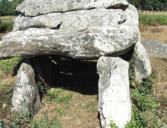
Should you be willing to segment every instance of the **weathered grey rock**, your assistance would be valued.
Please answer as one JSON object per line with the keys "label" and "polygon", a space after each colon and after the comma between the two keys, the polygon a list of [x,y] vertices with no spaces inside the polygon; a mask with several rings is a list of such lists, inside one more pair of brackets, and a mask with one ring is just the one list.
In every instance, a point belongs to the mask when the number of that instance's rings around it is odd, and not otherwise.
{"label": "weathered grey rock", "polygon": [[146,51],[146,50],[142,44],[143,43],[137,42],[134,49],[134,56],[133,54],[134,58],[134,63],[135,73],[135,77],[136,81],[140,83],[143,79],[145,79],[149,77],[151,73],[151,66],[149,57]]}
{"label": "weathered grey rock", "polygon": [[130,4],[129,4],[128,8],[124,11],[126,19],[125,23],[123,23],[131,26],[133,25],[137,27],[138,27],[139,21],[138,10],[134,7],[136,6],[134,6]]}
{"label": "weathered grey rock", "polygon": [[142,42],[142,43],[144,46],[149,55],[156,57],[167,58],[167,45],[164,43],[160,41],[156,40],[145,40],[143,41]]}
{"label": "weathered grey rock", "polygon": [[54,12],[66,12],[80,10],[89,10],[95,8],[123,8],[123,9],[127,7],[128,5],[128,4],[127,0],[25,0],[17,7],[17,11],[18,11],[26,15],[27,16],[35,16],[43,14],[46,14]]}
{"label": "weathered grey rock", "polygon": [[14,23],[14,27],[13,29],[14,31],[19,30],[23,30],[25,29],[34,27],[35,28],[53,28],[55,29],[72,31],[77,30],[82,30],[86,29],[90,27],[107,26],[112,26],[121,24],[125,22],[126,20],[126,16],[123,10],[119,9],[108,9],[100,8],[102,9],[84,10],[75,11],[63,13],[52,13],[38,16],[34,17],[26,17],[21,15],[16,18]]}
{"label": "weathered grey rock", "polygon": [[125,128],[126,124],[131,121],[131,105],[129,87],[129,77],[128,73],[129,63],[125,61],[120,58],[108,57],[102,57],[98,60],[97,67],[97,68],[99,76],[98,88],[99,92],[98,97],[98,109],[100,113],[100,116],[102,128],[110,128],[110,121],[114,121],[119,128]]}
{"label": "weathered grey rock", "polygon": [[15,111],[25,113],[29,113],[33,114],[37,112],[39,110],[40,106],[40,99],[37,86],[35,80],[35,76],[33,68],[27,63],[22,63],[22,64],[19,70],[17,75],[16,80],[14,87],[13,95],[12,100],[12,111]]}
{"label": "weathered grey rock", "polygon": [[109,26],[93,28],[89,28],[85,30],[77,32],[67,31],[61,31],[48,29],[38,28],[31,28],[24,31],[17,31],[8,33],[7,35],[3,37],[3,39],[0,43],[0,59],[13,57],[17,56],[25,58],[30,57],[42,55],[49,55],[53,54],[60,55],[77,59],[88,59],[97,58],[101,56],[108,55],[112,56],[124,54],[125,53],[132,48],[132,45],[136,43],[138,40],[138,34],[139,36],[138,30],[130,26],[120,25],[118,26]]}

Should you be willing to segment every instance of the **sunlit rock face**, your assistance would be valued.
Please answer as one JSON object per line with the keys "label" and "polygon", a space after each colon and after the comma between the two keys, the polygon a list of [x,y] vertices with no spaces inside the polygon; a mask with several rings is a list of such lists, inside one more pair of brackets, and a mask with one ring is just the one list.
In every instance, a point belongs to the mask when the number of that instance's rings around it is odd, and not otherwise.
{"label": "sunlit rock face", "polygon": [[[138,26],[138,13],[136,8],[125,0],[25,0],[16,8],[21,14],[15,19],[13,31],[5,35],[0,42],[0,59],[10,58],[17,56],[26,59],[33,60],[33,63],[29,63],[29,65],[23,63],[19,69],[15,86],[12,102],[13,106],[12,110],[23,112],[23,109],[30,112],[33,107],[38,109],[41,103],[37,102],[31,102],[31,98],[40,102],[37,88],[34,80],[38,75],[44,82],[51,80],[54,81],[53,75],[55,75],[54,71],[59,71],[59,69],[53,70],[50,56],[56,56],[81,60],[99,59],[97,65],[97,69],[99,76],[99,81],[98,85],[99,89],[99,103],[98,108],[100,115],[102,128],[110,128],[110,122],[114,121],[119,128],[124,128],[131,118],[131,107],[129,89],[128,71],[129,67],[129,62],[122,59],[120,57],[125,56],[129,56],[129,52],[134,51],[132,58],[127,57],[134,60],[134,66],[135,76],[137,81],[142,81],[142,79],[146,79],[151,73],[150,61],[145,49],[140,42],[140,34]],[[45,74],[46,70],[49,78],[46,76],[40,77],[40,76]],[[25,100],[26,101],[23,105],[21,100]],[[28,75],[30,70],[33,75]],[[31,94],[30,98],[25,94]],[[27,110],[24,106],[28,106]],[[47,65],[45,60],[49,63]],[[44,58],[40,56],[45,56]]]}
{"label": "sunlit rock face", "polygon": [[131,121],[131,105],[129,87],[129,76],[128,71],[129,67],[129,63],[117,57],[101,57],[98,61],[97,65],[97,69],[99,76],[99,81],[98,85],[99,91],[99,95],[98,110],[100,113],[101,124],[103,128],[110,128],[110,124],[112,120],[120,128],[125,128],[126,124]]}
{"label": "sunlit rock face", "polygon": [[35,74],[33,68],[28,64],[30,63],[25,62],[20,66],[20,70],[19,68],[16,79],[14,86],[14,88],[12,100],[12,111],[20,112],[28,114],[35,114],[40,108],[40,98],[37,86],[36,85],[35,78]]}
{"label": "sunlit rock face", "polygon": [[57,54],[76,59],[96,59],[102,56],[119,56],[127,53],[131,49],[138,40],[139,33],[138,24],[138,14],[136,8],[128,3],[126,0],[86,0],[69,0],[65,1],[57,0],[36,0],[24,0],[16,9],[22,13],[15,19],[13,31],[4,36],[0,44],[0,58],[9,58],[14,56],[18,56],[24,58],[30,58],[35,56]]}

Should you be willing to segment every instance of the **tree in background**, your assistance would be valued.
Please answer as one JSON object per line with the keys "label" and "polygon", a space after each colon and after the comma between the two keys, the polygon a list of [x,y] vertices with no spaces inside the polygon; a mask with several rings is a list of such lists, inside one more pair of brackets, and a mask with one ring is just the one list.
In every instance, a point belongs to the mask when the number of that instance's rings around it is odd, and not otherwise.
{"label": "tree in background", "polygon": [[3,16],[11,14],[10,13],[9,9],[10,11],[10,4],[9,0],[1,0],[0,3],[0,16]]}
{"label": "tree in background", "polygon": [[21,0],[11,0],[13,1],[5,0],[0,0],[0,16],[13,15],[17,15],[18,13],[16,10],[17,5],[23,1]]}
{"label": "tree in background", "polygon": [[138,9],[143,10],[147,10],[154,11],[152,10],[157,11],[166,11],[167,9],[167,0],[127,0],[138,8]]}

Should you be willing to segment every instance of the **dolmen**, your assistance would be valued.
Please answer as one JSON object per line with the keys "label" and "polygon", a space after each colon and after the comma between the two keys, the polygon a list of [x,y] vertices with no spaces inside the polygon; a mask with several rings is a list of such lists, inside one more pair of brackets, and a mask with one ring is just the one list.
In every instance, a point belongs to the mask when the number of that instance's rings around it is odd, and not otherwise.
{"label": "dolmen", "polygon": [[[140,32],[138,26],[138,12],[136,8],[125,0],[25,0],[16,8],[21,14],[15,18],[13,30],[5,35],[0,42],[0,59],[5,59],[15,57],[21,57],[23,61],[17,73],[12,100],[12,111],[23,112],[29,112],[33,114],[37,112],[40,108],[41,104],[36,80],[36,76],[42,79],[44,83],[52,84],[52,82],[56,76],[53,72],[57,70],[51,64],[51,59],[58,61],[55,56],[74,59],[77,60],[97,60],[97,74],[99,75],[98,88],[98,109],[100,116],[101,128],[110,128],[110,124],[112,120],[119,128],[124,128],[130,122],[132,109],[130,97],[129,72],[129,61],[124,58],[129,57],[134,60],[133,61],[134,72],[136,81],[140,83],[142,80],[147,78],[151,73],[151,69],[149,57],[144,47],[141,43]],[[132,56],[128,55],[131,51]]]}

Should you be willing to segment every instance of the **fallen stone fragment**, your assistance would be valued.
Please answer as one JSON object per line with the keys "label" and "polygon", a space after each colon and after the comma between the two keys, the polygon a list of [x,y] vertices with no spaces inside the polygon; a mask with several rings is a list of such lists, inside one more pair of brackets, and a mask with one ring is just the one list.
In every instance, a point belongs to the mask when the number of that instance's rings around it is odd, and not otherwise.
{"label": "fallen stone fragment", "polygon": [[140,42],[137,42],[134,49],[134,55],[133,53],[134,59],[134,63],[135,73],[135,77],[136,81],[140,83],[142,80],[148,78],[151,74],[152,70],[151,72],[151,67],[150,60],[145,48],[144,47]]}
{"label": "fallen stone fragment", "polygon": [[51,13],[56,12],[61,12],[61,13],[65,12],[81,10],[88,10],[96,8],[116,8],[125,9],[128,5],[128,4],[127,0],[25,0],[17,7],[17,11],[21,12],[22,13],[26,16],[34,16]]}
{"label": "fallen stone fragment", "polygon": [[40,97],[38,91],[37,85],[36,84],[34,71],[30,64],[24,62],[20,67],[19,71],[18,71],[14,87],[13,95],[12,100],[12,111],[20,112],[28,114],[34,114],[39,110],[40,106]]}
{"label": "fallen stone fragment", "polygon": [[98,110],[100,113],[101,124],[102,128],[110,128],[110,124],[112,120],[119,128],[125,128],[126,124],[131,121],[131,105],[129,87],[129,74],[128,76],[129,63],[125,61],[120,58],[108,57],[102,57],[98,60],[97,65],[97,69],[99,76],[98,88],[99,92],[98,97]]}
{"label": "fallen stone fragment", "polygon": [[142,42],[142,43],[144,46],[149,55],[154,57],[167,58],[167,45],[164,43],[160,41],[156,40],[145,40],[143,41]]}
{"label": "fallen stone fragment", "polygon": [[20,15],[15,19],[13,31],[19,30],[24,30],[30,28],[49,28],[63,30],[70,31],[83,30],[91,27],[106,26],[110,26],[119,25],[125,22],[126,20],[126,16],[123,10],[119,9],[108,9],[100,8],[102,9],[84,10],[75,11],[63,13],[53,13],[41,15],[34,17],[26,17],[22,15]]}
{"label": "fallen stone fragment", "polygon": [[77,32],[67,31],[61,31],[49,29],[41,28],[31,28],[24,31],[19,31],[11,32],[4,36],[1,42],[0,43],[0,59],[14,57],[16,56],[24,58],[30,58],[35,56],[46,55],[59,55],[68,57],[76,59],[93,59],[98,58],[101,56],[108,55],[112,56],[124,54],[132,48],[133,44],[134,44],[138,41],[138,37],[137,39],[139,33],[138,29],[134,29],[133,27],[121,25],[119,26],[109,26],[93,28],[89,28],[85,30]]}

